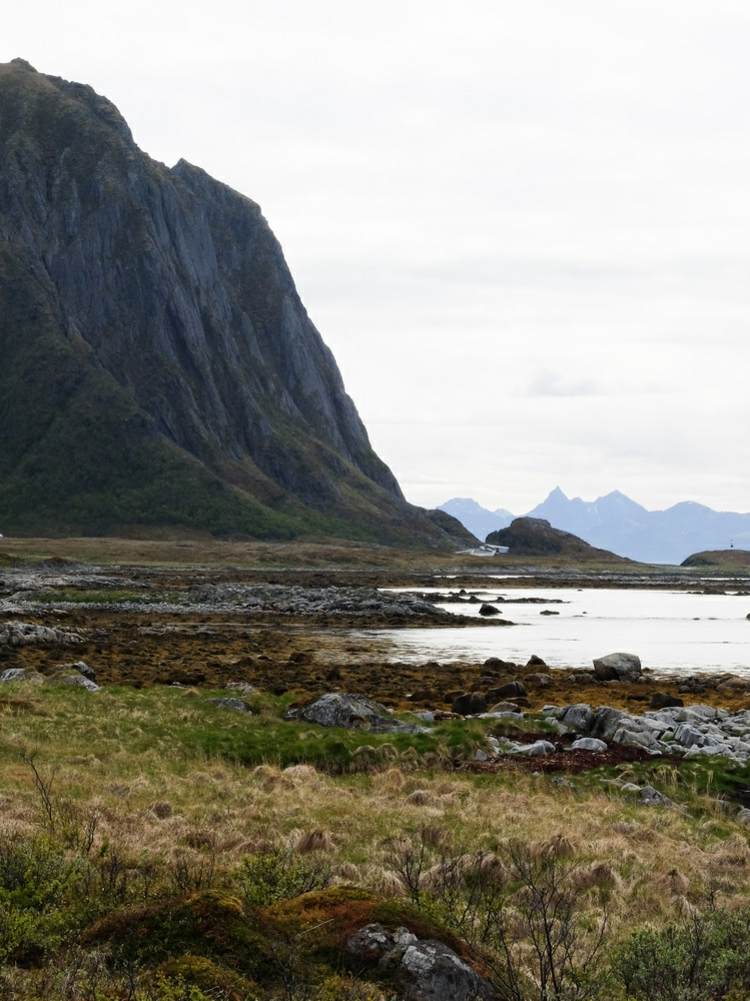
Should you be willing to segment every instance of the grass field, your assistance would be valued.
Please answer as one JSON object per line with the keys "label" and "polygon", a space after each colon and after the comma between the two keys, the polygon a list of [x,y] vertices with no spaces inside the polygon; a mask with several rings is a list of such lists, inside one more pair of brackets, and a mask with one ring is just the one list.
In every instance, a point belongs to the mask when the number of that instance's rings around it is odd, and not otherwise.
{"label": "grass field", "polygon": [[[708,901],[740,914],[749,902],[749,837],[716,796],[726,787],[721,771],[704,765],[685,770],[647,763],[562,779],[513,770],[478,776],[461,770],[490,724],[444,725],[428,738],[363,734],[283,721],[284,700],[261,694],[250,697],[253,716],[219,709],[210,700],[222,693],[178,688],[110,688],[94,694],[50,686],[4,685],[0,705],[0,780],[2,815],[0,862],[0,956],[4,961],[4,986],[15,997],[117,998],[128,996],[160,999],[390,997],[387,978],[348,968],[341,951],[312,932],[294,953],[295,985],[290,988],[270,957],[278,953],[278,910],[284,900],[290,922],[300,889],[323,893],[315,907],[341,906],[341,886],[356,887],[375,907],[391,907],[392,920],[433,922],[432,932],[451,942],[456,935],[487,965],[496,943],[485,925],[516,913],[519,957],[534,929],[524,928],[515,894],[521,893],[510,847],[520,842],[533,859],[556,857],[565,886],[574,890],[579,937],[586,940],[607,910],[606,947],[597,966],[603,976],[636,929],[673,924],[678,928]],[[440,872],[455,870],[458,858],[464,873],[479,864],[493,873],[504,908],[490,914],[488,899],[466,914],[472,885],[447,886]],[[172,921],[173,914],[213,907],[195,940],[166,935],[164,948],[146,947],[132,929]],[[678,803],[673,809],[642,807],[611,783],[614,778],[649,780]],[[228,909],[255,943],[253,961],[216,946]],[[626,998],[614,972],[606,984],[588,986],[581,997]],[[521,998],[539,998],[531,984]],[[88,994],[96,967],[97,994]],[[121,954],[127,939],[128,969]]]}

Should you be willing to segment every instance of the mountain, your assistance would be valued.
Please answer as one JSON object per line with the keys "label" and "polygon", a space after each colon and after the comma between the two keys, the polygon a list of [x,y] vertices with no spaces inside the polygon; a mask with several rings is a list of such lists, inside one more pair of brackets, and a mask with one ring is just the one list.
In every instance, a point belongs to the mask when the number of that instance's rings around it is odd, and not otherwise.
{"label": "mountain", "polygon": [[440,505],[439,509],[451,515],[457,519],[475,536],[484,541],[490,532],[507,527],[513,519],[514,515],[510,512],[501,508],[491,511],[484,508],[475,501],[468,498],[454,498]]}
{"label": "mountain", "polygon": [[724,568],[733,570],[750,568],[750,551],[746,550],[729,549],[718,551],[705,551],[693,554],[682,562],[683,567],[701,567]]}
{"label": "mountain", "polygon": [[[543,502],[527,513],[529,517],[545,519],[558,528],[573,533],[592,544],[642,562],[678,564],[692,553],[702,550],[719,550],[733,542],[738,549],[750,549],[750,514],[719,512],[693,502],[682,502],[662,511],[651,511],[616,490],[591,502],[569,497],[557,486]],[[454,514],[471,530],[472,524],[477,528],[493,517],[493,513],[468,500],[462,500],[459,505],[452,500],[441,507]]]}
{"label": "mountain", "polygon": [[649,511],[617,490],[592,502],[586,502],[578,498],[568,499],[559,487],[550,493],[544,502],[529,512],[529,516],[547,518],[558,527],[576,533],[593,545],[605,547],[639,561],[677,564],[696,551],[726,548],[732,540],[739,548],[750,547],[750,514],[719,512],[693,502],[682,502],[662,511]]}
{"label": "mountain", "polygon": [[280,246],[256,204],[183,160],[170,169],[140,151],[118,109],[87,86],[38,73],[23,59],[0,65],[0,532],[21,534],[106,533],[174,528],[271,538],[314,533],[391,542],[444,546],[471,541],[463,527],[441,512],[427,512],[407,504],[391,471],[375,454],[332,355],[302,306]]}
{"label": "mountain", "polygon": [[510,555],[529,556],[563,556],[577,561],[596,562],[629,562],[623,558],[605,550],[595,548],[573,534],[553,527],[549,521],[540,518],[522,517],[513,520],[509,527],[491,533],[486,541],[492,544],[507,547]]}

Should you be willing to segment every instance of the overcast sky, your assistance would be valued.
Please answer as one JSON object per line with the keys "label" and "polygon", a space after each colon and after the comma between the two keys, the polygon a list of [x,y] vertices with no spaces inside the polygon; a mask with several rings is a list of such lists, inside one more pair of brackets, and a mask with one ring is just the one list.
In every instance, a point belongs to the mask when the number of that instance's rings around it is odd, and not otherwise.
{"label": "overcast sky", "polygon": [[746,0],[503,0],[443,3],[438,0],[253,0],[92,2],[39,0],[4,8],[0,62],[22,55],[42,71],[87,82],[118,104],[142,149],[170,165],[183,156],[258,201],[281,241],[309,312],[333,350],[378,453],[393,467],[411,501],[431,506],[457,494],[522,513],[556,485],[588,499],[616,487],[653,508],[690,498],[728,509],[750,510],[750,6]]}

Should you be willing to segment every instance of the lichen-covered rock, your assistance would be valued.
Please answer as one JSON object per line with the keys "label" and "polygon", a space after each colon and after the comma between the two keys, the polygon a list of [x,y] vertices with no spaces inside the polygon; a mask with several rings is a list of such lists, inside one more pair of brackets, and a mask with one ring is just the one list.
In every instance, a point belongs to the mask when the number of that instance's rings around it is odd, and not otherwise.
{"label": "lichen-covered rock", "polygon": [[349,938],[346,947],[351,956],[364,963],[374,965],[396,980],[406,1001],[493,1001],[497,996],[493,986],[446,945],[438,941],[421,940],[406,928],[387,929],[380,924],[371,924],[362,928]]}
{"label": "lichen-covered rock", "polygon": [[22,668],[12,668],[4,671],[0,674],[0,683],[19,683],[42,684],[46,681],[41,673]]}
{"label": "lichen-covered rock", "polygon": [[596,738],[588,737],[582,737],[574,741],[570,748],[573,750],[580,750],[599,753],[608,751],[608,745],[603,741]]}
{"label": "lichen-covered rock", "polygon": [[56,628],[21,622],[0,623],[0,646],[22,647],[31,645],[61,646],[78,644],[82,642],[82,637],[74,632]]}
{"label": "lichen-covered rock", "polygon": [[92,682],[96,682],[96,673],[93,668],[83,661],[78,661],[73,663],[61,665],[58,669],[58,673],[67,675],[78,674]]}
{"label": "lichen-covered rock", "polygon": [[77,672],[68,672],[59,674],[50,679],[54,684],[58,684],[82,688],[87,691],[93,693],[100,691],[100,686],[83,675]]}
{"label": "lichen-covered rock", "polygon": [[289,710],[286,715],[286,719],[296,719],[328,727],[340,727],[350,729],[363,729],[378,732],[393,732],[412,733],[423,732],[423,728],[403,723],[393,718],[384,706],[362,695],[335,692],[326,694],[300,708]]}
{"label": "lichen-covered rock", "polygon": [[556,749],[555,745],[548,741],[544,740],[538,740],[531,743],[525,744],[511,744],[506,753],[529,757],[540,757],[555,753]]}

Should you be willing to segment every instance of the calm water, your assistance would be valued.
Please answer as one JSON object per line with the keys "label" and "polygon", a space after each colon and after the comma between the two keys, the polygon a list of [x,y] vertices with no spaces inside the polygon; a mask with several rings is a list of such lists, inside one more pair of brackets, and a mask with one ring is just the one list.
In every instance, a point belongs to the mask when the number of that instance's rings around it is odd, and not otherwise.
{"label": "calm water", "polygon": [[[523,663],[535,652],[551,666],[589,667],[593,658],[618,650],[639,654],[645,666],[661,672],[729,671],[750,676],[750,597],[733,595],[703,595],[649,590],[512,588],[505,593],[506,599],[529,597],[563,600],[565,604],[526,605],[492,601],[500,608],[503,616],[519,624],[509,628],[470,627],[431,629],[410,629],[367,632],[387,642],[391,658],[404,661],[482,659],[492,656]],[[478,616],[479,605],[449,604],[439,606],[452,613]],[[499,591],[476,592],[482,601],[498,597]],[[560,612],[555,616],[539,615],[545,609]]]}

